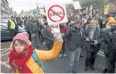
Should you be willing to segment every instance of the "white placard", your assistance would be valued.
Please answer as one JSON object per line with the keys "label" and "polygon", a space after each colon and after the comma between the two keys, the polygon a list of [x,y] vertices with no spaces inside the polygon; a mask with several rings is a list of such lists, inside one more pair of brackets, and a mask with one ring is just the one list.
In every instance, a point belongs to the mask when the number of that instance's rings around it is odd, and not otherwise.
{"label": "white placard", "polygon": [[77,2],[73,2],[73,5],[75,9],[82,9],[80,4],[79,1],[75,1]]}
{"label": "white placard", "polygon": [[47,5],[45,6],[47,19],[48,24],[51,25],[57,23],[66,23],[67,21],[67,16],[66,9],[64,4],[54,4],[50,5]]}
{"label": "white placard", "polygon": [[93,5],[90,5],[90,11],[94,10],[93,9]]}

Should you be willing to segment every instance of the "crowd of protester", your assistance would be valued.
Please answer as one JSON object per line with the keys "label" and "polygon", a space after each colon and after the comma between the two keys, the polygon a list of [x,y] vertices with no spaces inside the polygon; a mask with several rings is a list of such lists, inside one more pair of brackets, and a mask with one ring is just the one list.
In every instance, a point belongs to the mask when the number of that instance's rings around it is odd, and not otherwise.
{"label": "crowd of protester", "polygon": [[[103,49],[104,51],[105,56],[106,66],[103,72],[106,73],[112,73],[115,71],[116,53],[116,19],[112,18],[114,17],[109,14],[105,15],[103,15],[103,12],[99,10],[85,11],[87,10],[77,10],[72,14],[74,15],[69,14],[68,17],[68,22],[64,23],[60,23],[60,29],[63,40],[62,49],[59,55],[60,59],[61,57],[65,57],[67,56],[66,51],[69,50],[69,62],[68,67],[67,69],[69,73],[75,73],[77,72],[76,67],[78,67],[78,65],[80,58],[84,56],[84,52],[86,52],[85,58],[86,58],[85,62],[85,66],[84,70],[87,71],[90,69],[95,70],[94,63],[95,65],[97,53],[100,49]],[[41,45],[45,43],[47,47],[49,51],[50,50],[53,48],[55,39],[52,33],[53,25],[49,25],[47,22],[46,16],[42,16],[42,15],[40,16],[30,16],[21,18],[19,17],[13,19],[13,17],[11,17],[11,21],[10,19],[8,23],[9,31],[10,29],[13,33],[13,35],[16,35],[19,25],[20,26],[22,27],[24,24],[25,28],[25,29],[29,35],[29,39],[32,43],[33,49],[41,49]],[[10,26],[10,24],[15,24],[15,28]],[[92,14],[89,13],[92,12]],[[68,49],[67,47],[68,45]]]}

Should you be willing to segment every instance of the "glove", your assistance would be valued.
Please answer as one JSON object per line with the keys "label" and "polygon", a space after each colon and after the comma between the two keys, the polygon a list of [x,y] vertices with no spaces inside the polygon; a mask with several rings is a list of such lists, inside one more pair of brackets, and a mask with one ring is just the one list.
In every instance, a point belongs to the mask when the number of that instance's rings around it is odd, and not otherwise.
{"label": "glove", "polygon": [[52,29],[52,32],[55,38],[55,40],[62,41],[63,41],[62,36],[60,32],[60,29],[55,27],[55,28]]}
{"label": "glove", "polygon": [[97,40],[94,40],[94,45],[97,45]]}
{"label": "glove", "polygon": [[89,38],[86,38],[86,41],[90,41]]}

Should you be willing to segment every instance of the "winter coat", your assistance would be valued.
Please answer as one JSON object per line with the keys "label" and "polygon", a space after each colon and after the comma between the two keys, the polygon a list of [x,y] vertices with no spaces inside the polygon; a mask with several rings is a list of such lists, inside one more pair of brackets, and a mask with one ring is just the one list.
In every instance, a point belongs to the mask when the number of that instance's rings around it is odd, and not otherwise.
{"label": "winter coat", "polygon": [[[87,51],[92,51],[96,52],[99,51],[100,45],[101,41],[102,43],[103,38],[102,34],[103,34],[101,29],[100,28],[96,28],[94,31],[93,38],[92,37],[91,41],[90,41],[86,41],[85,47]],[[88,28],[86,31],[86,38],[89,38],[89,33],[92,31]],[[91,42],[92,40],[93,41],[96,40],[97,40],[97,45],[94,45],[94,48],[92,47]]]}
{"label": "winter coat", "polygon": [[101,29],[102,27],[102,29],[106,27],[103,25],[103,19],[99,18],[98,21]]}
{"label": "winter coat", "polygon": [[[84,33],[84,31],[81,27],[79,32],[79,30],[74,28],[70,28],[63,36],[63,39],[68,38],[69,44],[69,50],[74,51],[77,49],[75,48],[82,47],[83,47],[84,41],[84,36],[85,38]],[[81,35],[82,35],[82,36],[81,37]]]}
{"label": "winter coat", "polygon": [[65,34],[67,32],[68,28],[67,26],[62,26],[61,33]]}
{"label": "winter coat", "polygon": [[[64,34],[67,32],[68,28],[68,26],[64,26],[64,24],[61,29],[61,33]],[[63,40],[66,41],[67,41],[67,37],[66,39]]]}
{"label": "winter coat", "polygon": [[45,43],[48,44],[53,43],[54,42],[54,38],[52,34],[49,26],[46,26],[43,30],[43,34]]}
{"label": "winter coat", "polygon": [[28,28],[29,26],[29,32],[31,36],[32,44],[33,48],[36,49],[34,48],[41,49],[41,45],[39,37],[39,33],[40,29],[39,30],[39,25],[38,25],[36,20],[33,20],[29,21]]}
{"label": "winter coat", "polygon": [[29,34],[29,40],[32,41],[31,34],[30,29],[31,31],[31,26],[30,25],[31,21],[29,20],[28,20],[25,25],[26,32]]}
{"label": "winter coat", "polygon": [[[41,60],[39,61],[44,61],[53,59],[53,58],[57,57],[60,51],[62,46],[62,42],[56,41],[55,40],[53,48],[51,49],[53,50],[48,51],[35,49],[35,51],[37,55],[37,57]],[[32,74],[36,73],[40,74],[38,73],[43,73],[43,71],[41,67],[40,68],[40,64],[39,66],[35,60],[34,60],[32,56],[29,57],[29,58],[23,66],[21,72],[24,73],[34,73]],[[20,65],[22,62],[22,60],[20,63],[20,59],[16,59],[14,63],[18,64],[19,67]],[[19,69],[15,68],[17,74],[18,73],[21,71]],[[10,46],[10,50],[13,51],[14,51],[12,48],[12,43]],[[29,47],[29,49],[33,49],[32,48],[31,46],[30,48],[31,44],[30,42]]]}
{"label": "winter coat", "polygon": [[107,51],[114,51],[112,50],[115,49],[110,46],[111,42],[112,35],[110,35],[110,32],[112,32],[116,30],[116,26],[114,26],[109,30],[108,30],[104,36],[104,41],[103,39],[104,43],[108,44],[107,45]]}
{"label": "winter coat", "polygon": [[31,27],[30,24],[31,22],[32,21],[28,20],[25,25],[25,28],[27,32],[30,32]]}
{"label": "winter coat", "polygon": [[108,30],[104,30],[103,33],[103,41],[101,43],[100,49],[104,50],[105,57],[106,56],[108,56],[108,44],[105,40],[105,36],[106,36],[109,30],[107,29]]}

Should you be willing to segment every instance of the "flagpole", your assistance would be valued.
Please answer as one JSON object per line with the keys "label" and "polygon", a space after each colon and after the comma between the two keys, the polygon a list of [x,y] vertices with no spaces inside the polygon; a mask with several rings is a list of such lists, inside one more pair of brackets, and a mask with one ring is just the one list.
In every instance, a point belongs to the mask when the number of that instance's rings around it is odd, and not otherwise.
{"label": "flagpole", "polygon": [[38,10],[38,7],[37,0],[36,0],[36,5]]}

